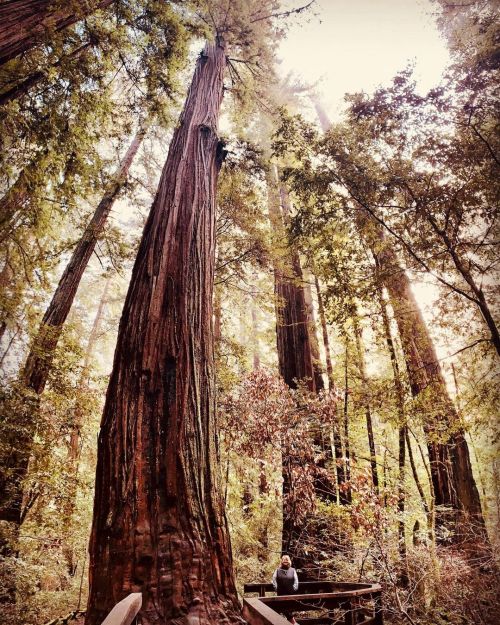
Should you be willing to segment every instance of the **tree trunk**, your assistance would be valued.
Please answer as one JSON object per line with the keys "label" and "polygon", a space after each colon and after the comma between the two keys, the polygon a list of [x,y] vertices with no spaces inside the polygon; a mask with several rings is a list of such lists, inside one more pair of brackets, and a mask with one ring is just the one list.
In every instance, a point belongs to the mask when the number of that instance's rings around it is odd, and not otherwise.
{"label": "tree trunk", "polygon": [[[74,409],[67,454],[67,469],[69,480],[68,492],[63,507],[63,531],[64,539],[67,540],[70,534],[77,496],[79,464],[81,452],[82,430],[84,426],[84,414],[81,404],[81,395],[88,386],[89,380],[91,360],[97,343],[108,298],[108,294],[111,281],[111,276],[107,277],[104,288],[92,326],[85,351],[82,370],[78,384],[77,398]],[[63,549],[69,575],[73,576],[76,572],[77,564],[73,550],[67,543]]]}
{"label": "tree trunk", "polygon": [[0,5],[0,65],[31,49],[48,38],[52,32],[62,30],[91,14],[98,9],[105,8],[112,4],[114,0],[81,0],[77,2],[67,2],[61,3],[54,0],[4,0]]}
{"label": "tree trunk", "polygon": [[314,274],[315,285],[318,301],[318,309],[322,330],[323,344],[324,344],[328,381],[328,388],[331,390],[335,388],[331,355],[330,343],[328,334],[328,330],[322,295],[318,277]]}
{"label": "tree trunk", "polygon": [[238,622],[238,605],[232,571],[232,559],[220,488],[218,439],[216,431],[212,301],[215,257],[215,215],[216,183],[224,152],[217,136],[226,56],[222,43],[207,43],[197,65],[181,117],[173,136],[153,206],[144,231],[121,318],[113,369],[108,389],[99,438],[93,525],[90,543],[90,588],[86,625],[99,625],[112,606],[130,592],[143,592],[142,624],[147,625]]}
{"label": "tree trunk", "polygon": [[344,406],[343,415],[344,437],[345,467],[345,472],[346,488],[344,489],[345,503],[349,505],[352,501],[352,492],[350,482],[351,478],[350,455],[349,428],[349,407],[348,400],[349,392],[348,385],[349,379],[348,374],[349,352],[349,345],[348,338],[346,335],[345,344],[344,384],[345,386],[344,393]]}
{"label": "tree trunk", "polygon": [[305,268],[304,273],[305,280],[304,285],[304,294],[306,305],[306,310],[309,326],[311,345],[311,351],[312,355],[315,379],[315,383],[317,391],[324,389],[323,372],[319,349],[319,343],[317,335],[317,326],[315,317],[311,286],[311,277],[309,272]]}
{"label": "tree trunk", "polygon": [[388,291],[402,343],[412,393],[415,397],[424,394],[428,401],[429,412],[424,423],[436,504],[441,511],[437,521],[438,525],[445,526],[449,524],[448,514],[442,510],[451,509],[451,522],[458,531],[457,538],[469,521],[478,527],[486,540],[486,533],[479,495],[472,472],[467,444],[459,425],[459,417],[447,390],[446,385],[431,337],[414,296],[406,272],[399,266],[394,249],[388,245],[381,230],[377,227],[377,240],[370,241],[381,277]]}
{"label": "tree trunk", "polygon": [[[303,382],[312,393],[317,391],[313,360],[306,301],[303,286],[303,276],[299,258],[297,253],[285,254],[284,258],[275,262],[274,273],[276,312],[277,321],[276,325],[277,347],[280,373],[287,385],[296,390],[298,382]],[[285,235],[283,221],[283,216],[280,210],[280,194],[283,199],[284,187],[279,182],[275,166],[268,178],[268,199],[269,215],[273,230],[278,240],[283,240]]]}
{"label": "tree trunk", "polygon": [[398,526],[398,547],[400,559],[401,571],[401,581],[405,586],[408,581],[406,547],[405,518],[404,519],[405,503],[405,467],[406,455],[405,451],[406,445],[406,421],[404,399],[404,389],[402,381],[394,343],[392,336],[386,301],[381,287],[377,285],[377,291],[382,317],[383,324],[387,347],[389,352],[393,373],[399,424],[398,439],[398,513],[399,517]]}
{"label": "tree trunk", "polygon": [[373,486],[376,494],[379,495],[379,483],[374,435],[370,401],[369,394],[369,383],[366,371],[365,354],[365,349],[362,334],[362,330],[360,326],[355,313],[354,312],[353,321],[358,360],[358,364],[362,385],[362,390],[366,421],[369,446],[370,456],[370,463]]}
{"label": "tree trunk", "polygon": [[[145,131],[144,126],[137,133],[115,175],[76,247],[41,322],[40,327],[31,347],[22,374],[23,385],[33,396],[39,396],[43,392],[49,375],[54,354],[66,320],[77,292],[78,287],[98,239],[101,235],[114,202],[125,181],[132,162],[142,141]],[[32,440],[36,429],[36,420],[33,416],[34,405],[27,400],[26,410],[17,418],[16,429],[16,439],[13,443],[13,450],[6,459],[0,461],[0,518],[17,524],[21,523],[22,484],[28,468]],[[1,487],[8,483],[10,488]]]}

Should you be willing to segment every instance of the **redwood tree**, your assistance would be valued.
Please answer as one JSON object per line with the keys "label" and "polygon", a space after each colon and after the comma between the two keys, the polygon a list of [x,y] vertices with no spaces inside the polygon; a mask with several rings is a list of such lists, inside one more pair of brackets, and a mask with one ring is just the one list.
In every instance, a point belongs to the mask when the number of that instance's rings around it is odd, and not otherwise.
{"label": "redwood tree", "polygon": [[4,0],[0,5],[0,65],[1,65],[41,43],[51,31],[60,31],[77,22],[98,9],[105,8],[112,4],[115,0],[88,0],[77,2],[72,1],[63,3],[52,0]]}
{"label": "redwood tree", "polygon": [[172,139],[157,193],[143,234],[121,320],[112,375],[108,389],[99,438],[94,517],[90,545],[90,590],[86,624],[98,625],[114,604],[130,592],[143,591],[142,623],[223,623],[235,621],[238,608],[232,572],[231,551],[219,485],[215,403],[212,304],[214,265],[215,192],[223,151],[217,134],[226,56],[222,40],[207,44],[199,58],[181,117]]}

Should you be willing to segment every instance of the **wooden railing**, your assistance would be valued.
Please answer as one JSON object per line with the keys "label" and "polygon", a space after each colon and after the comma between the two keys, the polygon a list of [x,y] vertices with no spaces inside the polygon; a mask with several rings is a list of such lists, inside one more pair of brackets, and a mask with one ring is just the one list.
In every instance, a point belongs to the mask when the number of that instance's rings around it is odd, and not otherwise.
{"label": "wooden railing", "polygon": [[320,582],[300,582],[298,594],[286,596],[266,596],[266,593],[274,592],[272,584],[245,584],[244,593],[258,593],[258,597],[250,598],[244,597],[243,615],[250,625],[289,625],[287,619],[280,615],[280,612],[290,613],[294,611],[296,620],[299,625],[326,625],[344,622],[345,625],[383,625],[383,618],[381,592],[383,588],[378,584],[362,584],[324,581]]}
{"label": "wooden railing", "polygon": [[117,603],[102,623],[102,625],[129,625],[133,622],[142,606],[142,593],[131,593],[121,601]]}

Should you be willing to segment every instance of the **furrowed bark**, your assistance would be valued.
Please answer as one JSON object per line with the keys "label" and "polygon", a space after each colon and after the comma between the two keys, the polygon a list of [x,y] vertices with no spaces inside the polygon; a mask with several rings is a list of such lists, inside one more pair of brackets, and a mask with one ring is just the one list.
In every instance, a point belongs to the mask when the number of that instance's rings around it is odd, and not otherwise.
{"label": "furrowed bark", "polygon": [[[86,229],[82,237],[77,244],[50,303],[45,313],[36,336],[30,349],[22,374],[22,384],[34,398],[42,394],[49,376],[55,351],[82,277],[94,250],[97,240],[101,236],[108,217],[117,196],[125,181],[128,172],[145,134],[145,126],[137,133]],[[28,401],[25,411],[17,419],[17,431],[11,454],[0,460],[0,518],[19,525],[21,521],[22,494],[22,483],[27,473],[32,441],[36,428],[36,421],[33,417],[33,405]]]}
{"label": "furrowed bark", "polygon": [[90,543],[90,588],[86,625],[99,625],[112,606],[130,592],[143,592],[142,624],[147,625],[241,622],[232,572],[231,552],[220,487],[216,425],[212,302],[215,258],[215,215],[216,183],[224,152],[217,136],[226,56],[222,42],[208,43],[197,64],[181,117],[173,136],[157,192],[140,245],[122,315],[114,361],[99,436],[93,525]]}
{"label": "furrowed bark", "polygon": [[57,2],[53,0],[4,0],[0,5],[0,65],[33,48],[50,37],[51,33],[63,30],[99,9],[108,8],[115,0],[81,0],[77,2]]}

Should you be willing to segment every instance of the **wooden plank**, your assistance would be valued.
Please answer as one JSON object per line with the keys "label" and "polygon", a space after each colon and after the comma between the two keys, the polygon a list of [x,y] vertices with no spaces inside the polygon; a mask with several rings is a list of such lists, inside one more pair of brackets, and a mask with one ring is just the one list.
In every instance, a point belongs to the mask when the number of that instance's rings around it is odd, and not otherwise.
{"label": "wooden plank", "polygon": [[117,603],[102,623],[102,625],[130,625],[137,615],[142,605],[142,593],[131,593],[121,601]]}
{"label": "wooden plank", "polygon": [[266,605],[258,598],[244,598],[243,603],[243,616],[250,625],[290,625],[289,621]]}

